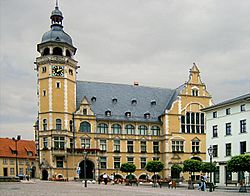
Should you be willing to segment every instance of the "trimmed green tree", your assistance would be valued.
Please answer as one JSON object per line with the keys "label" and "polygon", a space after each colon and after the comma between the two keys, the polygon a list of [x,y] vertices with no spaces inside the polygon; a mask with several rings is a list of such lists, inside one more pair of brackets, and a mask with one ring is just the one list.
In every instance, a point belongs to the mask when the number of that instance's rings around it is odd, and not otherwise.
{"label": "trimmed green tree", "polygon": [[[244,171],[250,172],[250,155],[248,154],[242,154],[244,155],[240,155],[232,157],[227,163],[227,169],[232,172],[246,172]],[[241,188],[240,186],[239,192],[247,192],[246,187],[243,182],[240,182]]]}
{"label": "trimmed green tree", "polygon": [[164,163],[160,162],[162,161],[155,160],[154,161],[150,161],[146,164],[145,169],[149,172],[153,172],[154,174],[154,187],[156,183],[156,174],[154,173],[159,172],[161,172],[162,171],[164,167]]}
{"label": "trimmed green tree", "polygon": [[190,189],[194,189],[193,181],[192,180],[192,176],[195,172],[199,172],[201,171],[201,167],[202,163],[201,161],[192,159],[187,159],[189,160],[185,160],[183,164],[183,171],[185,172],[189,172],[190,176],[189,184],[188,188]]}
{"label": "trimmed green tree", "polygon": [[[132,163],[123,163],[120,168],[120,171],[126,173],[129,178],[129,181],[132,179],[130,178],[131,177],[132,173],[136,171],[136,166]],[[129,173],[130,176],[128,174]]]}
{"label": "trimmed green tree", "polygon": [[206,162],[202,162],[201,167],[201,171],[205,173],[215,172],[216,168],[216,164],[214,163]]}

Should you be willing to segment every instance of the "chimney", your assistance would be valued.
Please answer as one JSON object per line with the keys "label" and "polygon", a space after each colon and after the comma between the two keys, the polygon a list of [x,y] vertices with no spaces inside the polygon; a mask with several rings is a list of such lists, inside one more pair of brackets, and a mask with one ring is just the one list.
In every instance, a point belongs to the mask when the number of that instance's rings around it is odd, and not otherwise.
{"label": "chimney", "polygon": [[135,81],[134,82],[134,86],[139,86],[139,82]]}

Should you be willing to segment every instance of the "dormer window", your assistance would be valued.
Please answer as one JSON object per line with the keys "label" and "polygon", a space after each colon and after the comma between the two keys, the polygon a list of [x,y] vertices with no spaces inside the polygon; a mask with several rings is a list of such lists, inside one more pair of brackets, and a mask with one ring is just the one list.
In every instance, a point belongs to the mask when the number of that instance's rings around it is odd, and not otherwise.
{"label": "dormer window", "polygon": [[96,102],[96,97],[94,95],[91,99],[92,102]]}
{"label": "dormer window", "polygon": [[151,106],[155,106],[156,105],[156,101],[155,100],[151,100]]}
{"label": "dormer window", "polygon": [[106,116],[111,116],[111,111],[109,110],[108,109],[105,113]]}
{"label": "dormer window", "polygon": [[136,105],[137,104],[137,100],[136,99],[132,99],[131,102],[132,105]]}
{"label": "dormer window", "polygon": [[126,113],[125,111],[125,116],[127,117],[131,117],[131,112],[127,111]]}
{"label": "dormer window", "polygon": [[87,115],[87,109],[85,107],[83,110],[83,115]]}
{"label": "dormer window", "polygon": [[117,103],[117,98],[115,97],[113,98],[112,99],[112,103],[115,104]]}
{"label": "dormer window", "polygon": [[144,113],[144,117],[145,119],[149,119],[150,118],[150,114],[151,113],[148,112]]}
{"label": "dormer window", "polygon": [[28,151],[27,154],[27,156],[33,156],[33,155],[32,151]]}

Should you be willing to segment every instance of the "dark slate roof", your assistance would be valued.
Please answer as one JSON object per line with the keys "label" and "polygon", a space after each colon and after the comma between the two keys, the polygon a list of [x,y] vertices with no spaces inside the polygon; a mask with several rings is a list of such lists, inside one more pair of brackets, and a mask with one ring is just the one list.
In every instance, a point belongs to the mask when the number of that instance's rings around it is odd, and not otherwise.
{"label": "dark slate roof", "polygon": [[[176,98],[181,88],[175,89],[169,89],[139,86],[120,84],[103,83],[95,82],[77,81],[76,90],[76,98],[77,108],[79,108],[81,101],[85,96],[90,103],[91,108],[95,114],[98,119],[120,121],[130,121],[153,122],[159,122],[158,117],[164,113],[165,109],[170,109],[173,102]],[[144,114],[148,112],[150,113],[150,119],[144,119]],[[132,113],[130,118],[125,117],[125,112],[129,112],[128,111]],[[105,116],[105,112],[109,110],[111,111],[111,116]],[[137,103],[136,105],[131,104],[132,99],[136,99]],[[96,101],[92,103],[91,98],[96,96]],[[113,98],[117,98],[117,103],[113,103],[112,100]],[[156,101],[156,105],[151,105],[151,101]]]}
{"label": "dark slate roof", "polygon": [[52,26],[50,31],[46,32],[43,34],[41,43],[45,43],[51,41],[57,42],[61,42],[66,43],[72,46],[73,46],[72,40],[70,36],[71,35],[69,35],[62,30],[64,29],[60,26]]}
{"label": "dark slate roof", "polygon": [[235,98],[230,99],[214,105],[206,108],[202,109],[202,111],[208,111],[219,108],[226,106],[232,105],[233,104],[242,102],[247,101],[249,102],[250,100],[250,93],[249,93],[247,94],[246,94],[239,96]]}

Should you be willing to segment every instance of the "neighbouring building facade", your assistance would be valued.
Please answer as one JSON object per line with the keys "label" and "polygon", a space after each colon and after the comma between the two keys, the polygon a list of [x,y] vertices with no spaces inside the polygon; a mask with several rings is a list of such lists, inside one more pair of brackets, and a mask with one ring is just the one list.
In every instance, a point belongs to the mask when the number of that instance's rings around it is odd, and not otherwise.
{"label": "neighbouring building facade", "polygon": [[36,148],[35,143],[34,141],[26,140],[17,140],[6,138],[0,138],[0,176],[13,176],[13,177],[17,175],[28,175],[32,178],[34,178],[38,177],[38,166]]}
{"label": "neighbouring building facade", "polygon": [[[250,117],[250,94],[246,94],[241,96],[225,101],[204,109],[202,111],[206,112],[207,139],[206,141],[208,149],[211,144],[213,148],[213,159],[217,164],[217,169],[213,176],[213,180],[216,184],[220,185],[224,185],[233,181],[239,182],[241,179],[245,179],[247,184],[249,184],[249,173],[245,172],[233,173],[227,170],[226,164],[228,160],[230,160],[232,156],[240,155],[241,154],[250,153],[250,131],[249,127]],[[207,160],[209,161],[210,157],[207,154]]]}
{"label": "neighbouring building facade", "polygon": [[[159,173],[159,177],[169,177],[171,173],[170,168],[175,163],[181,163],[185,160],[191,158],[206,160],[205,116],[201,109],[212,105],[211,97],[207,91],[205,84],[201,81],[199,68],[194,63],[190,70],[188,82],[175,89],[147,87],[141,86],[137,83],[133,85],[103,83],[97,82],[77,81],[76,76],[79,67],[74,59],[76,49],[73,45],[71,37],[63,31],[62,21],[63,16],[57,5],[51,15],[51,30],[42,35],[42,41],[37,46],[40,56],[36,58],[37,84],[37,91],[39,104],[35,135],[37,144],[40,164],[40,177],[45,180],[53,176],[71,179],[84,177],[84,162],[86,157],[86,177],[90,179],[96,179],[105,172],[109,174],[115,173],[116,177],[127,177],[119,171],[121,164],[127,162],[135,163],[137,169],[134,174],[136,178],[153,177],[144,168],[147,162],[151,160],[161,160],[165,165],[163,172]],[[83,153],[88,152],[85,158]]]}

